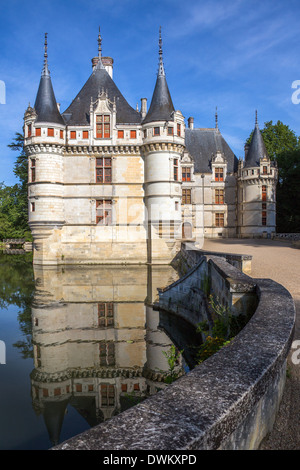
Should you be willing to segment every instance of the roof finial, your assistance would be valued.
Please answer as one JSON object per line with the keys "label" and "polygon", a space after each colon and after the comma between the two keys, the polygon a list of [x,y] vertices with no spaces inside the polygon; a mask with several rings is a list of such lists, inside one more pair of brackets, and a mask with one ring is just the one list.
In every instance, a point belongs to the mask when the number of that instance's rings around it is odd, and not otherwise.
{"label": "roof finial", "polygon": [[47,38],[48,33],[45,33],[44,50],[44,64],[42,74],[45,75],[49,75],[48,63],[48,59],[47,48],[48,47]]}
{"label": "roof finial", "polygon": [[98,53],[99,59],[101,59],[102,51],[102,46],[101,48],[102,42],[102,38],[100,34],[100,25],[99,27],[98,42]]}
{"label": "roof finial", "polygon": [[162,54],[163,56],[162,47],[162,42],[161,31],[161,27],[160,25],[159,32],[159,68],[158,75],[165,75],[163,61]]}
{"label": "roof finial", "polygon": [[100,27],[99,25],[98,42],[98,58],[97,62],[94,63],[98,64],[92,69],[95,70],[100,69],[104,69],[105,67],[103,66],[102,59],[102,38],[100,32]]}
{"label": "roof finial", "polygon": [[256,109],[255,114],[255,126],[258,126],[258,114]]}
{"label": "roof finial", "polygon": [[215,119],[215,127],[218,131],[218,113],[217,108],[216,106]]}

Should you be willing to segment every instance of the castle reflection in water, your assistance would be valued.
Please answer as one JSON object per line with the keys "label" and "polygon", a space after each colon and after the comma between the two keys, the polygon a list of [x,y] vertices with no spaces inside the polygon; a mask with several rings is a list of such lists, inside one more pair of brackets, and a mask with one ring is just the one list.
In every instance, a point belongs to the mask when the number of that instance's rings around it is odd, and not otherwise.
{"label": "castle reflection in water", "polygon": [[[177,279],[177,273],[169,266],[84,266],[44,267],[34,266],[36,288],[32,309],[34,358],[34,369],[31,375],[31,385],[33,405],[36,413],[43,415],[52,445],[58,442],[67,406],[72,406],[83,416],[91,427],[116,415],[141,399],[156,392],[164,387],[163,376],[168,373],[169,366],[163,351],[169,351],[172,342],[164,330],[159,325],[159,312],[152,309],[151,305],[157,298],[157,289],[170,284]],[[180,373],[184,373],[183,358],[178,365]]]}

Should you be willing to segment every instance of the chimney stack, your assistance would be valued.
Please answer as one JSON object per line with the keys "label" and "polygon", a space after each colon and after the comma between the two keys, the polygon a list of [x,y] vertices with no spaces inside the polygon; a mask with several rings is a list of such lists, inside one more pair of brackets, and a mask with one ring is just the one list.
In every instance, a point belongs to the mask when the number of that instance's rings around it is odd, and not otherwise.
{"label": "chimney stack", "polygon": [[[102,64],[109,74],[112,79],[113,77],[113,59],[110,57],[101,57]],[[95,57],[91,59],[92,63],[92,65],[93,71],[97,65],[99,61],[99,57]]]}
{"label": "chimney stack", "polygon": [[188,125],[189,129],[194,129],[194,119],[193,117],[189,117],[188,120]]}
{"label": "chimney stack", "polygon": [[142,118],[144,118],[146,116],[147,112],[147,98],[142,98],[141,101],[141,108]]}
{"label": "chimney stack", "polygon": [[112,79],[113,77],[113,62],[114,62],[112,58],[110,57],[102,57],[102,63],[105,68],[109,74]]}
{"label": "chimney stack", "polygon": [[99,61],[99,57],[95,57],[91,59],[92,63],[92,66],[93,70],[94,70]]}

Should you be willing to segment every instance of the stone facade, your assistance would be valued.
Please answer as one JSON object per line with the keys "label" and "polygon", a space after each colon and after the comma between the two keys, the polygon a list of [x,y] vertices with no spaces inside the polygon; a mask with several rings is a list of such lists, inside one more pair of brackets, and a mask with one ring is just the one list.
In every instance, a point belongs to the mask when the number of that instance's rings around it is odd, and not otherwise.
{"label": "stone facade", "polygon": [[92,59],[92,74],[68,108],[62,114],[56,101],[48,68],[47,36],[45,42],[45,62],[34,107],[28,106],[24,118],[25,150],[28,156],[29,176],[28,180],[29,222],[33,236],[34,264],[58,264],[169,263],[178,252],[181,240],[194,240],[201,247],[204,237],[237,237],[268,236],[275,232],[275,187],[278,172],[261,145],[262,138],[256,122],[250,161],[237,159],[219,131],[216,115],[216,127],[212,129],[194,129],[193,118],[189,118],[187,128],[182,113],[174,108],[168,87],[162,58],[161,35],[159,43],[159,70],[149,110],[145,98],[141,99],[141,108],[135,110],[127,102],[113,81],[113,59],[102,56],[101,37],[99,32],[98,45],[98,56]]}

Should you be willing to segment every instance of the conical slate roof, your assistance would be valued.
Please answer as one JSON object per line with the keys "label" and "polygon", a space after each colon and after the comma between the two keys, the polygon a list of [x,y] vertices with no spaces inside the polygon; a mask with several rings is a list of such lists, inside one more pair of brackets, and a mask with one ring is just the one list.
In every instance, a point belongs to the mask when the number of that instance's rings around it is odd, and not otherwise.
{"label": "conical slate roof", "polygon": [[34,106],[37,116],[36,123],[46,122],[56,124],[65,125],[62,117],[58,109],[56,100],[52,84],[48,67],[47,56],[47,33],[45,36],[45,44],[44,65]]}
{"label": "conical slate roof", "polygon": [[151,103],[147,114],[142,123],[147,123],[155,121],[168,121],[173,119],[172,114],[175,110],[172,101],[170,93],[168,87],[165,75],[158,75]]}
{"label": "conical slate roof", "polygon": [[52,445],[57,445],[60,440],[60,435],[65,415],[66,409],[69,401],[70,400],[66,399],[62,401],[53,401],[45,402],[44,407],[43,414],[44,420],[48,433]]}
{"label": "conical slate roof", "polygon": [[54,93],[51,81],[50,75],[42,75],[40,82],[38,91],[34,107],[37,115],[36,123],[44,122],[65,125],[63,119],[58,110],[57,104]]}
{"label": "conical slate roof", "polygon": [[268,155],[264,141],[257,122],[257,116],[254,130],[252,138],[249,149],[245,158],[245,163],[244,167],[251,167],[260,166],[260,159],[268,156]]}
{"label": "conical slate roof", "polygon": [[162,57],[162,48],[161,31],[160,29],[159,46],[159,68],[156,83],[153,94],[150,106],[148,111],[143,121],[143,124],[155,121],[166,121],[173,120],[172,113],[175,111],[172,100],[169,90],[164,69]]}
{"label": "conical slate roof", "polygon": [[109,100],[116,103],[116,124],[124,123],[135,124],[141,122],[141,113],[133,109],[128,103],[121,93],[111,77],[101,63],[101,58],[99,58],[99,62],[85,84],[67,109],[62,113],[67,125],[90,125],[90,107],[91,99],[96,102],[99,92],[103,91],[107,93]]}

